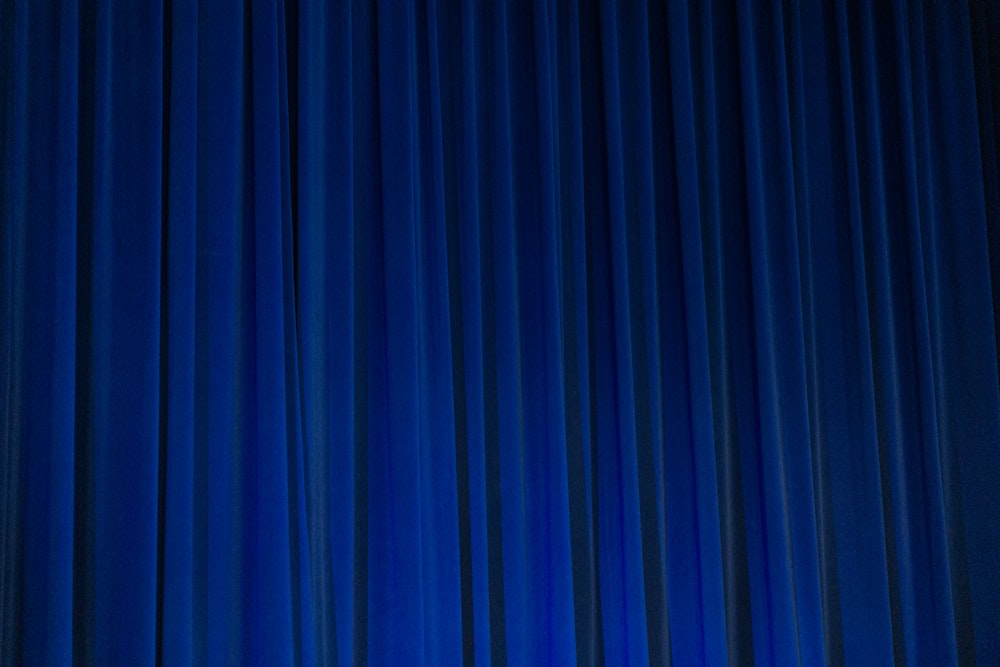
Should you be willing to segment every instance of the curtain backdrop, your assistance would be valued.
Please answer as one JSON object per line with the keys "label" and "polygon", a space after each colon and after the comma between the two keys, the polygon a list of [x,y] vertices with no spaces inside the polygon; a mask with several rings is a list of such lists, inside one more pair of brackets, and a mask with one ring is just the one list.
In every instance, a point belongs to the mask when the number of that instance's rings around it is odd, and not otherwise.
{"label": "curtain backdrop", "polygon": [[1000,647],[1000,393],[997,352],[1000,282],[1000,12],[992,2],[714,1],[358,2],[141,2],[0,0],[0,448],[2,664],[670,664],[997,664]]}

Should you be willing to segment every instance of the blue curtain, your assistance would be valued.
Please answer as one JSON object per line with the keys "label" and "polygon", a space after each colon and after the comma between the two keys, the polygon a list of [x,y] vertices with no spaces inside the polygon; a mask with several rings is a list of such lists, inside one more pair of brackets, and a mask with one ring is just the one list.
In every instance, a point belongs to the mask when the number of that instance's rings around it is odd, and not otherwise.
{"label": "blue curtain", "polygon": [[358,664],[998,664],[1000,653],[1000,175],[1000,11],[993,2],[715,1],[373,2],[0,0],[0,610],[0,664]]}

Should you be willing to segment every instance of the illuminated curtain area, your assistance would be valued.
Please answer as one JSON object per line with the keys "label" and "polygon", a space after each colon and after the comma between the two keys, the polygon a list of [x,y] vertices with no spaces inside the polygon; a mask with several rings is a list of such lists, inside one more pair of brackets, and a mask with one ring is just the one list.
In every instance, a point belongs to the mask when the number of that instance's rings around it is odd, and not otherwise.
{"label": "illuminated curtain area", "polygon": [[336,1],[156,2],[0,0],[0,664],[397,665],[993,664],[1000,652],[1000,307],[1000,12],[992,2],[714,1]]}

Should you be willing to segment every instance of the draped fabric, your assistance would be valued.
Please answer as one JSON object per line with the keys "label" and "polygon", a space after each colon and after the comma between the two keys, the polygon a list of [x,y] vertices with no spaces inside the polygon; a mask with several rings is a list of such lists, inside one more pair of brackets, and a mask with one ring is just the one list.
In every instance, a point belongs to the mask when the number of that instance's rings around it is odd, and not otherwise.
{"label": "draped fabric", "polygon": [[1000,12],[992,2],[714,1],[367,2],[0,1],[0,531],[0,664],[323,664],[996,664],[1000,650],[1000,307]]}

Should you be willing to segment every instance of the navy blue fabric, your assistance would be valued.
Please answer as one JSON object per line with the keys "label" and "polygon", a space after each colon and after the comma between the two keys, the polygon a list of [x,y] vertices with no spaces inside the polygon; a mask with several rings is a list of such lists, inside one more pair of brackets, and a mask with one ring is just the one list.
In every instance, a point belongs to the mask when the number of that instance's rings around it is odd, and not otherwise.
{"label": "navy blue fabric", "polygon": [[992,2],[603,1],[423,2],[0,1],[0,663],[132,665],[925,664],[996,664],[1000,651],[1000,12]]}

